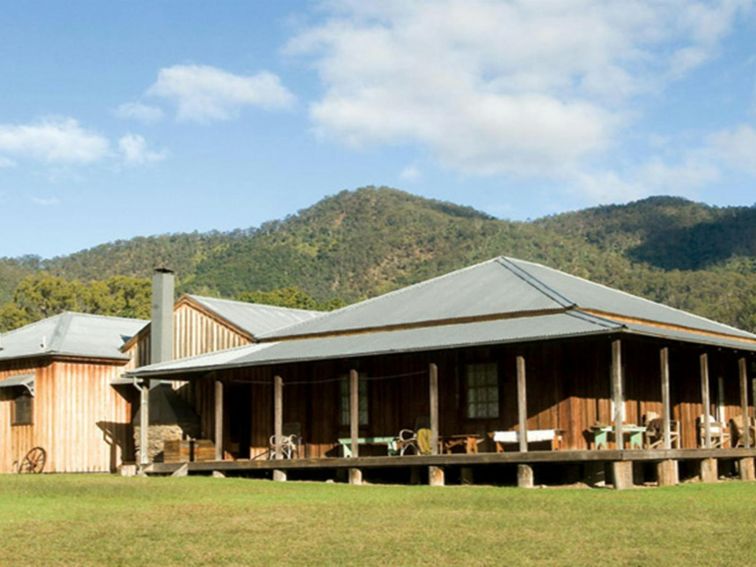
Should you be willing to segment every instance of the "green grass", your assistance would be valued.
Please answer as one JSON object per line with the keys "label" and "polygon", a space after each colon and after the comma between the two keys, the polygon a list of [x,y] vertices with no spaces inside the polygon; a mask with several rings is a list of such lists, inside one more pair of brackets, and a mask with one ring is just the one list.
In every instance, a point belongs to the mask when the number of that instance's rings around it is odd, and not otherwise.
{"label": "green grass", "polygon": [[756,556],[756,483],[739,482],[624,491],[567,489],[524,490],[498,487],[353,486],[302,482],[278,483],[248,479],[178,478],[122,478],[113,476],[73,475],[28,476],[0,475],[0,565],[30,564],[121,565],[232,564],[483,565],[613,565],[718,565],[751,564]]}

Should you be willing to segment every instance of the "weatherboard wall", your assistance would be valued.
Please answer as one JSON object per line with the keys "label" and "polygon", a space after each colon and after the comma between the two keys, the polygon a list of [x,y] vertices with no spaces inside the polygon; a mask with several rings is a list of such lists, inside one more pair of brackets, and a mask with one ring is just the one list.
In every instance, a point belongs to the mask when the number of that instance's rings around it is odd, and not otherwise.
{"label": "weatherboard wall", "polygon": [[[174,326],[173,349],[173,359],[180,359],[245,345],[251,342],[249,337],[221,321],[217,318],[199,308],[191,303],[186,302],[175,306],[173,318]],[[150,364],[150,333],[148,328],[141,333],[126,352],[131,358],[128,369],[144,366]]]}

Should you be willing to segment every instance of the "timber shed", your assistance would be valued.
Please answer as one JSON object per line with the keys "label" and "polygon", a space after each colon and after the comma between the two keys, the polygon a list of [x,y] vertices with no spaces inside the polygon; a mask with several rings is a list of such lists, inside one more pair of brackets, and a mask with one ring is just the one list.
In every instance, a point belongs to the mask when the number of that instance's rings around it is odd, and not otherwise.
{"label": "timber shed", "polygon": [[14,472],[32,448],[41,448],[44,453],[44,472],[111,472],[125,458],[129,458],[132,448],[130,428],[131,408],[129,397],[111,386],[111,381],[121,376],[130,358],[120,350],[123,344],[146,323],[141,320],[66,312],[0,335],[0,472]]}

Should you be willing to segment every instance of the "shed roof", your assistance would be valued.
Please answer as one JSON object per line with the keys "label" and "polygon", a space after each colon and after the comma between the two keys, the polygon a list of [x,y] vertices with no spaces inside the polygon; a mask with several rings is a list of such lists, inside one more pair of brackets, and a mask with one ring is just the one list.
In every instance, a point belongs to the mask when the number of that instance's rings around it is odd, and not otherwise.
{"label": "shed roof", "polygon": [[288,326],[322,316],[323,312],[274,306],[269,305],[192,295],[187,295],[190,299],[255,337],[277,331]]}
{"label": "shed roof", "polygon": [[120,351],[120,347],[146,323],[142,320],[116,317],[102,316],[71,312],[65,312],[0,335],[0,361],[14,359],[50,355],[87,357],[123,360],[129,359]]}

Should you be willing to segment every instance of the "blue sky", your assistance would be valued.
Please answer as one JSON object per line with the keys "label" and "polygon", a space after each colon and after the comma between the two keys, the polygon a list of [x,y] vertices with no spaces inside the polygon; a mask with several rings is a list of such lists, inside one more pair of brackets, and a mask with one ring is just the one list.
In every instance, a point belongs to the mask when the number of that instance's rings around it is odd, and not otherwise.
{"label": "blue sky", "polygon": [[244,228],[290,214],[340,190],[369,185],[388,185],[422,195],[470,205],[502,218],[523,219],[604,203],[625,202],[656,194],[674,194],[719,205],[756,203],[756,10],[750,1],[668,2],[438,0],[434,1],[186,2],[5,2],[0,19],[0,256],[65,254],[107,241],[166,232]]}

